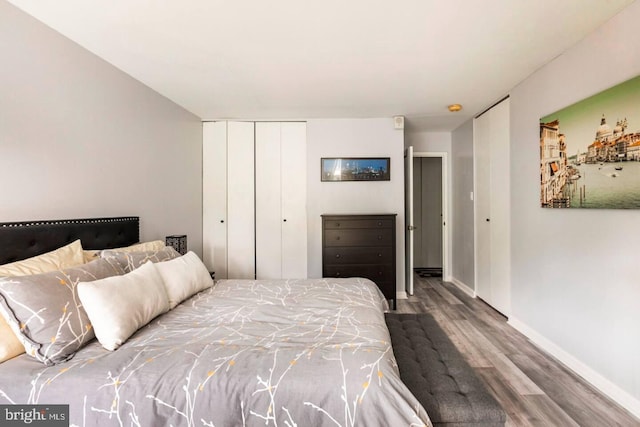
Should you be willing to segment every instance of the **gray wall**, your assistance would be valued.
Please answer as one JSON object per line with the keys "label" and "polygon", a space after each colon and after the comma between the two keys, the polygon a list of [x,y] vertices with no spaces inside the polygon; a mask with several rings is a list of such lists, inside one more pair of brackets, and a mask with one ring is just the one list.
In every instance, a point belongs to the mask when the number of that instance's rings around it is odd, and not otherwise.
{"label": "gray wall", "polygon": [[[640,2],[635,2],[584,40],[529,77],[511,91],[511,129],[512,313],[517,322],[539,335],[597,374],[594,378],[602,377],[604,384],[621,399],[629,397],[640,415],[640,288],[639,259],[640,249],[640,210],[546,210],[539,207],[539,118],[640,74],[640,56],[637,52],[637,42],[640,38]],[[640,132],[640,122],[629,123],[629,131]]]}
{"label": "gray wall", "polygon": [[451,275],[453,280],[467,287],[472,291],[475,287],[474,272],[474,203],[469,196],[474,189],[473,160],[473,121],[469,120],[451,133],[451,168],[452,184],[451,200],[452,210],[451,216],[452,227],[451,240],[452,250]]}
{"label": "gray wall", "polygon": [[135,215],[141,216],[141,236],[143,240],[162,239],[169,234],[188,234],[189,248],[201,253],[202,244],[201,183],[201,149],[202,129],[200,119],[4,1],[0,0],[0,88],[0,168],[2,172],[0,221]]}
{"label": "gray wall", "polygon": [[[307,158],[308,268],[309,278],[322,277],[322,255],[321,214],[356,214],[397,213],[396,232],[397,291],[404,291],[404,153],[404,131],[394,129],[392,117],[378,119],[310,119],[307,123]],[[391,161],[390,165],[391,177],[390,181],[374,182],[320,182],[320,162],[321,157],[390,157]]]}

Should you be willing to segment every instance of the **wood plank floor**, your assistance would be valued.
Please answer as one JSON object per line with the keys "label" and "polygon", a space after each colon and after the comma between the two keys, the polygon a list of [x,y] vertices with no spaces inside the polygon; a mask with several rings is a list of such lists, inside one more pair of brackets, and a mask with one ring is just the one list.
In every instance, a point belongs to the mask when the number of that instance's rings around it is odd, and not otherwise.
{"label": "wood plank floor", "polygon": [[640,426],[640,420],[602,394],[547,353],[530,343],[527,338],[506,323],[506,319],[481,300],[471,298],[452,284],[443,281],[439,278],[424,278],[414,275],[414,295],[405,300],[397,300],[397,311],[401,313],[430,313],[438,322],[506,411],[508,416],[506,426],[581,426],[585,427],[622,426]]}

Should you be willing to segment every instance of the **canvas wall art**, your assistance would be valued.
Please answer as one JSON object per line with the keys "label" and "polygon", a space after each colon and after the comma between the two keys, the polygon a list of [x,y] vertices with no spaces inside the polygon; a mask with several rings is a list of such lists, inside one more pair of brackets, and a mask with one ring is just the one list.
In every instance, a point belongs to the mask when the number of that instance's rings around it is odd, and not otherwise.
{"label": "canvas wall art", "polygon": [[556,208],[640,209],[640,75],[540,119],[540,201],[542,207]]}

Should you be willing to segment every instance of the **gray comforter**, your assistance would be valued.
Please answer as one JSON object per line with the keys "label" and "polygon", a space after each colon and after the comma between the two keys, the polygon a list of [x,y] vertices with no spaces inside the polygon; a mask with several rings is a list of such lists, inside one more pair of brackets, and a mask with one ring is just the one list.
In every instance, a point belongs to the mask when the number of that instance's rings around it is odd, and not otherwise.
{"label": "gray comforter", "polygon": [[86,426],[263,426],[414,426],[431,425],[424,410],[399,378],[383,314],[386,303],[376,285],[366,279],[323,279],[275,281],[222,281],[154,320],[114,352],[107,352],[96,341],[81,350],[68,362],[48,367],[24,355],[0,364],[0,403],[70,404],[71,425]]}

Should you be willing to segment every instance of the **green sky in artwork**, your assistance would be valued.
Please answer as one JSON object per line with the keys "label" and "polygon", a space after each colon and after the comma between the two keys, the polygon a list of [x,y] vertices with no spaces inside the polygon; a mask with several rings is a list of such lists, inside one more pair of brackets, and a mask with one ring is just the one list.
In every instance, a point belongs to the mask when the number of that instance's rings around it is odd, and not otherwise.
{"label": "green sky in artwork", "polygon": [[616,125],[617,120],[623,120],[626,116],[628,123],[626,133],[640,132],[640,76],[639,76],[576,103],[540,119],[540,123],[547,123],[559,119],[559,132],[566,135],[567,156],[575,156],[578,150],[582,153],[586,152],[589,145],[594,142],[603,113],[607,123],[612,130]]}

